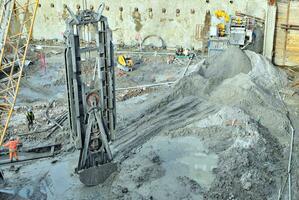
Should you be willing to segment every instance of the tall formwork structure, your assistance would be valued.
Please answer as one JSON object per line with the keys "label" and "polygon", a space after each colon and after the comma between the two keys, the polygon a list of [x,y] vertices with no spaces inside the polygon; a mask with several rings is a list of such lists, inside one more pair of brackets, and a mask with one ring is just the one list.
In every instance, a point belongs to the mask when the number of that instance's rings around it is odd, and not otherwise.
{"label": "tall formwork structure", "polygon": [[0,46],[1,50],[0,57],[0,145],[3,143],[15,105],[18,93],[23,70],[25,63],[30,40],[31,40],[32,32],[37,10],[39,4],[39,0],[5,0],[1,2],[0,25]]}

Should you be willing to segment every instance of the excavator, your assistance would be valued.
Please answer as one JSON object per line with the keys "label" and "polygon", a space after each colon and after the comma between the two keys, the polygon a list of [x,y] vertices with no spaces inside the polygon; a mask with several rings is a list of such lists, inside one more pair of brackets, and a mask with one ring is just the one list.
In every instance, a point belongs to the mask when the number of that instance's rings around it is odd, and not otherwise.
{"label": "excavator", "polygon": [[[109,28],[107,18],[102,15],[105,6],[102,3],[96,11],[92,8],[78,11],[75,15],[69,7],[65,6],[70,16],[66,23],[66,30],[64,36],[66,46],[65,51],[65,65],[68,101],[69,118],[70,132],[73,143],[80,153],[78,164],[75,170],[78,173],[80,181],[87,186],[94,186],[102,183],[113,173],[117,170],[117,163],[113,162],[113,156],[110,147],[111,142],[115,139],[116,113],[115,86],[115,80],[112,37],[112,32]],[[3,43],[1,54],[1,60],[6,53],[17,55],[9,64],[1,64],[0,71],[7,76],[6,88],[0,84],[0,108],[1,122],[5,122],[3,127],[1,123],[0,145],[4,140],[13,111],[17,96],[28,47],[32,32],[35,16],[39,1],[36,0],[25,3],[27,13],[30,5],[34,5],[29,28],[29,32],[26,36],[26,45],[21,47],[23,51],[18,51],[17,47],[14,52],[7,52],[5,48],[9,46]],[[8,16],[2,27],[6,27],[7,31],[4,37],[4,42],[12,41],[11,38],[20,37],[16,44],[18,48],[21,43],[21,36],[27,32],[22,30],[16,35],[9,33],[9,29],[13,25],[11,16],[19,4],[23,10],[24,6],[16,1],[9,1],[3,7]],[[13,74],[14,66],[17,61],[21,64],[17,74]],[[11,73],[9,74],[3,69],[11,68]],[[10,87],[13,92],[9,92]],[[3,175],[1,171],[2,179]]]}
{"label": "excavator", "polygon": [[117,67],[122,70],[127,72],[132,71],[133,71],[134,67],[134,64],[133,59],[124,55],[120,55],[119,57],[118,55],[117,62]]}

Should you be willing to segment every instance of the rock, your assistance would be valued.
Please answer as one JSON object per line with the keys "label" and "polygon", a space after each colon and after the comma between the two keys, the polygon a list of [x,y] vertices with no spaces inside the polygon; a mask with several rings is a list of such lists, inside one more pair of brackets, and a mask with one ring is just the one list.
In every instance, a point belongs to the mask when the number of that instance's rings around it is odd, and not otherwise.
{"label": "rock", "polygon": [[248,190],[250,190],[252,185],[250,182],[244,182],[246,183],[242,184],[243,189]]}
{"label": "rock", "polygon": [[51,164],[53,164],[57,163],[58,160],[56,159],[52,161],[51,160]]}
{"label": "rock", "polygon": [[154,157],[153,156],[152,161],[154,163],[161,164],[161,161],[159,156],[158,155]]}
{"label": "rock", "polygon": [[127,189],[126,187],[122,189],[122,193],[126,194],[127,192],[128,194],[128,187]]}

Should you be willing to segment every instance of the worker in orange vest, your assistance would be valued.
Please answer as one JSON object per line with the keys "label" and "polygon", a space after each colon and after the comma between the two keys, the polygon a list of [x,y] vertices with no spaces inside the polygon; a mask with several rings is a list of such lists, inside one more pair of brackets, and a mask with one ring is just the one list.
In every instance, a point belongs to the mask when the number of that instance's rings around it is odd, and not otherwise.
{"label": "worker in orange vest", "polygon": [[18,144],[20,144],[20,141],[18,136],[16,139],[13,137],[11,137],[9,141],[5,144],[3,146],[8,148],[9,150],[9,157],[11,162],[13,162],[13,158],[15,158],[18,162]]}

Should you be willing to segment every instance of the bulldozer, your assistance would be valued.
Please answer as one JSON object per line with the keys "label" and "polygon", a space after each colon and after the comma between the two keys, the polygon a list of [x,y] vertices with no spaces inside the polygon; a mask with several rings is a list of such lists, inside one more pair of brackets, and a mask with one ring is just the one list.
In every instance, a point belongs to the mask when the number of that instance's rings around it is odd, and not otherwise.
{"label": "bulldozer", "polygon": [[102,15],[104,4],[101,4],[97,11],[90,9],[80,11],[75,14],[67,7],[70,17],[66,22],[67,28],[64,36],[66,45],[65,54],[65,66],[68,97],[69,119],[72,139],[76,147],[80,152],[78,165],[75,171],[78,173],[80,181],[87,186],[94,186],[102,183],[113,173],[117,170],[117,163],[113,162],[113,156],[110,148],[110,144],[114,139],[114,134],[116,122],[115,80],[113,55],[112,32],[109,28],[107,18]]}

